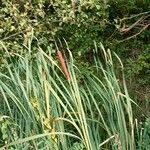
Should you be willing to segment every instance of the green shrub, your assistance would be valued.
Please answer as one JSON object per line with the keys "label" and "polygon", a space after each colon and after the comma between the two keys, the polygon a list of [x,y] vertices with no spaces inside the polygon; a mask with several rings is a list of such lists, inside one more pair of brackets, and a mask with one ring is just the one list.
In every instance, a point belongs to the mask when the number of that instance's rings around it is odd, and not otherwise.
{"label": "green shrub", "polygon": [[[67,41],[69,46],[75,57],[75,60],[78,60],[82,62],[81,68],[86,68],[87,65],[91,65],[91,63],[87,62],[87,59],[92,52],[93,47],[94,49],[93,41],[99,42],[103,42],[105,46],[111,48],[111,50],[116,52],[127,66],[128,69],[126,73],[129,78],[136,78],[140,84],[149,84],[148,80],[148,76],[149,72],[147,72],[149,63],[144,64],[141,65],[141,61],[137,58],[143,56],[144,62],[148,58],[144,58],[147,53],[147,49],[150,49],[148,42],[150,40],[149,31],[145,29],[145,31],[137,36],[129,40],[125,40],[139,32],[142,28],[142,26],[149,24],[149,17],[144,19],[142,22],[133,28],[128,33],[120,32],[135,23],[141,16],[145,17],[149,15],[149,4],[149,0],[128,0],[130,1],[122,0],[105,0],[71,1],[66,0],[60,1],[39,0],[37,1],[33,0],[29,1],[11,0],[1,0],[0,7],[0,39],[5,47],[1,46],[0,49],[0,54],[1,60],[7,59],[5,49],[6,48],[15,61],[15,53],[23,55],[27,52],[26,46],[30,50],[29,44],[32,43],[33,48],[32,51],[34,54],[36,51],[37,45],[41,46],[44,51],[46,51],[48,46],[54,47],[54,38],[57,42],[58,37],[62,42],[64,37]],[[143,13],[144,12],[148,12],[148,13],[129,19],[124,19],[135,14]],[[38,39],[38,44],[36,40],[33,40],[33,35]],[[64,44],[61,45],[65,50]],[[91,71],[89,68],[89,72]]]}

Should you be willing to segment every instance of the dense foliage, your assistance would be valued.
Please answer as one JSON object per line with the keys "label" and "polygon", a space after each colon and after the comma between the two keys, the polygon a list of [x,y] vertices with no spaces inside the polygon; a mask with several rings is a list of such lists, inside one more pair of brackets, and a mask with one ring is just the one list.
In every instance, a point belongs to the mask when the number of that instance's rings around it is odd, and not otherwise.
{"label": "dense foliage", "polygon": [[[55,53],[57,48],[64,52],[65,56],[69,58],[68,46],[74,57],[74,63],[82,73],[82,76],[77,72],[77,79],[81,85],[83,76],[92,75],[93,73],[101,78],[103,75],[99,74],[96,67],[92,66],[98,63],[93,58],[96,56],[103,64],[104,59],[102,49],[100,42],[102,42],[105,48],[109,48],[111,51],[116,53],[121,59],[124,65],[124,69],[130,94],[142,108],[142,114],[134,105],[133,116],[137,118],[142,122],[138,132],[142,132],[142,135],[136,135],[140,140],[135,142],[142,150],[149,144],[149,132],[148,130],[150,126],[149,117],[150,82],[150,33],[150,4],[149,0],[60,0],[31,0],[27,1],[19,0],[0,0],[0,69],[3,74],[8,75],[10,73],[8,67],[18,64],[20,57],[26,58],[29,55],[29,61],[36,62],[37,56],[41,48],[46,54],[48,53],[55,62],[56,60]],[[3,122],[3,116],[0,123],[1,131],[4,139],[9,137],[8,136],[6,128],[11,124],[8,118],[6,116],[6,122]],[[123,82],[120,73],[120,65],[116,62],[114,67],[120,84]],[[72,147],[80,146],[84,148],[82,143],[75,142]],[[0,113],[4,109],[0,107]],[[142,128],[145,128],[144,132],[141,131]],[[7,92],[6,97],[11,93]],[[9,88],[11,84],[7,83]],[[38,131],[37,133],[42,133],[42,131]],[[106,137],[102,137],[103,141]],[[25,65],[22,61],[22,66]],[[13,85],[18,84],[18,81]],[[19,72],[18,75],[20,77]]]}
{"label": "dense foliage", "polygon": [[[15,58],[14,53],[19,53],[23,54],[26,50],[26,48],[31,41],[35,48],[31,51],[36,51],[37,44],[36,40],[31,37],[36,36],[38,43],[46,52],[47,46],[54,47],[54,38],[57,42],[59,38],[62,42],[64,37],[65,38],[70,48],[75,55],[76,60],[82,60],[80,67],[87,68],[91,62],[90,59],[94,45],[92,41],[101,42],[107,47],[111,48],[111,50],[116,51],[126,65],[126,70],[127,76],[131,79],[134,84],[134,88],[143,85],[149,85],[149,71],[150,67],[149,63],[150,57],[148,55],[150,48],[149,42],[150,38],[149,23],[149,11],[150,7],[149,0],[128,0],[130,1],[122,0],[89,0],[85,1],[75,0],[70,1],[66,0],[61,1],[57,0],[53,1],[45,0],[31,1],[11,0],[13,1],[5,0],[1,0],[0,7],[0,37],[2,44],[6,46],[11,56]],[[0,54],[3,58],[5,55],[4,47],[2,45]],[[89,62],[87,62],[87,58],[89,58]]]}

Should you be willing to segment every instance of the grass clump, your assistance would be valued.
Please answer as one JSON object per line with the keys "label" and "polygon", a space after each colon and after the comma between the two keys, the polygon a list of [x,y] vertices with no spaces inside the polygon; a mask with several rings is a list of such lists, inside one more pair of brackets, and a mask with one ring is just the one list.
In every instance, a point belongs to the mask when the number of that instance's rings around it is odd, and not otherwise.
{"label": "grass clump", "polygon": [[[116,76],[110,51],[105,51],[103,46],[101,45],[103,52],[105,61],[103,66],[97,55],[97,51],[95,49],[95,66],[97,70],[97,75],[86,75],[82,76],[82,72],[74,65],[71,52],[68,50],[70,58],[67,64],[70,77],[70,81],[66,80],[60,67],[51,55],[51,50],[46,54],[39,46],[38,53],[32,58],[30,52],[23,57],[18,55],[18,60],[16,64],[12,64],[4,63],[7,67],[7,72],[1,73],[0,88],[2,100],[1,105],[1,139],[0,143],[2,148],[11,149],[38,149],[75,150],[96,150],[101,149],[124,150],[134,150],[136,147],[134,120],[132,112],[132,103],[134,103],[129,97],[125,82],[125,80],[122,70],[122,87]],[[119,58],[114,54],[120,63],[121,71],[123,67]],[[77,77],[77,75],[82,77],[83,83]]]}

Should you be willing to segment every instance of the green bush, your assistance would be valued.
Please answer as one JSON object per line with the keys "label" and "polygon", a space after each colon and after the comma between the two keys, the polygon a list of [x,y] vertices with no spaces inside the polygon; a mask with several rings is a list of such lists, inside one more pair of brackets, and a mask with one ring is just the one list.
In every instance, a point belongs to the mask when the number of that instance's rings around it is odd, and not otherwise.
{"label": "green bush", "polygon": [[[117,53],[120,57],[125,65],[125,73],[127,78],[127,82],[130,87],[130,93],[133,93],[133,97],[136,97],[141,100],[145,99],[147,88],[148,90],[150,81],[149,76],[150,65],[149,60],[149,52],[150,46],[148,42],[150,39],[150,31],[148,26],[150,10],[149,0],[85,0],[71,0],[73,1],[65,0],[62,1],[58,0],[53,1],[45,0],[32,0],[28,1],[16,0],[0,0],[0,69],[5,71],[5,61],[12,63],[17,63],[18,59],[18,54],[24,56],[29,50],[32,54],[33,59],[39,46],[46,52],[49,48],[54,57],[55,50],[55,40],[58,45],[58,48],[64,51],[65,55],[68,56],[64,39],[66,40],[70,49],[74,55],[75,63],[85,74],[91,74],[96,73],[96,69],[90,66],[94,63],[93,56],[93,50],[95,46],[93,40],[97,43],[102,42],[106,48],[109,48]],[[103,60],[100,45],[97,44],[98,57]],[[126,29],[130,27],[143,16],[143,20],[128,31]],[[139,97],[136,93],[140,92],[145,96]],[[140,32],[145,26],[145,28],[140,34]]]}

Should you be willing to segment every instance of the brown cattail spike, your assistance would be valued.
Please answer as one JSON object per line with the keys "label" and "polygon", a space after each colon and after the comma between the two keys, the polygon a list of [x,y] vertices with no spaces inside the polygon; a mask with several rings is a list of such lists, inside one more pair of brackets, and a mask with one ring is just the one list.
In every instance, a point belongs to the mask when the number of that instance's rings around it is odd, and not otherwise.
{"label": "brown cattail spike", "polygon": [[65,62],[64,58],[61,51],[57,50],[57,56],[60,63],[61,64],[61,68],[67,80],[70,81],[70,76],[67,68]]}

